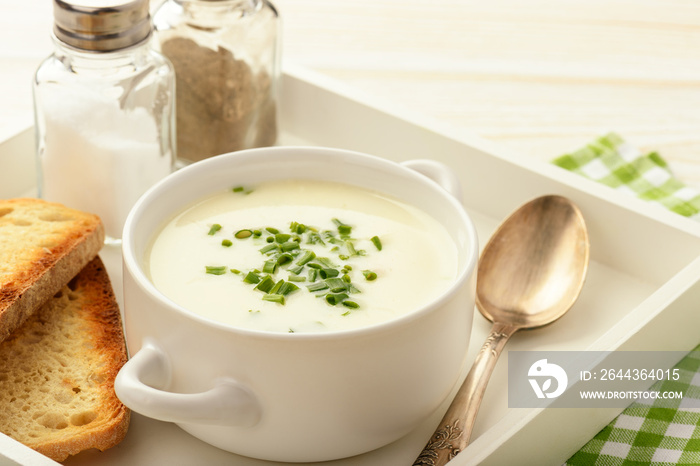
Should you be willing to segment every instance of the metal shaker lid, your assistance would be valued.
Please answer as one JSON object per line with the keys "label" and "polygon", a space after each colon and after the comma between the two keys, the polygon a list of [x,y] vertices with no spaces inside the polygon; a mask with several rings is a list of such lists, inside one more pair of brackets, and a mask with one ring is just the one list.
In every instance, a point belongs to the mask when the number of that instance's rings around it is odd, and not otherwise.
{"label": "metal shaker lid", "polygon": [[54,34],[61,41],[75,48],[91,51],[113,51],[131,46],[145,39],[151,34],[152,26],[149,11],[149,0],[54,0]]}

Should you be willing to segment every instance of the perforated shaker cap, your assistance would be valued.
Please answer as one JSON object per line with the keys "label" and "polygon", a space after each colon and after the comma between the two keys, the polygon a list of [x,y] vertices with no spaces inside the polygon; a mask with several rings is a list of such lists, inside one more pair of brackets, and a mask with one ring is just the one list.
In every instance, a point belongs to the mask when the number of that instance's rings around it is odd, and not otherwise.
{"label": "perforated shaker cap", "polygon": [[75,48],[91,51],[112,51],[132,46],[149,37],[152,30],[148,0],[54,0],[54,34],[61,41]]}

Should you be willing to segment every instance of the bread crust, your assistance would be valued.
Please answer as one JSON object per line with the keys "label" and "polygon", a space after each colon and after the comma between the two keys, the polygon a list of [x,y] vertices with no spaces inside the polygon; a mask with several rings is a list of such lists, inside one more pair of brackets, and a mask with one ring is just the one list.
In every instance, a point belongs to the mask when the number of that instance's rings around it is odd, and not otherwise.
{"label": "bread crust", "polygon": [[105,268],[100,258],[96,257],[72,280],[47,302],[4,342],[0,343],[0,360],[9,361],[0,370],[0,430],[19,441],[56,461],[63,461],[69,456],[91,448],[105,450],[118,444],[127,433],[131,412],[119,401],[114,391],[114,378],[127,359],[127,354],[120,312]]}
{"label": "bread crust", "polygon": [[32,198],[0,200],[0,341],[4,340],[27,319],[30,315],[74,277],[85,265],[99,253],[105,238],[104,226],[98,216],[75,210],[59,204]]}

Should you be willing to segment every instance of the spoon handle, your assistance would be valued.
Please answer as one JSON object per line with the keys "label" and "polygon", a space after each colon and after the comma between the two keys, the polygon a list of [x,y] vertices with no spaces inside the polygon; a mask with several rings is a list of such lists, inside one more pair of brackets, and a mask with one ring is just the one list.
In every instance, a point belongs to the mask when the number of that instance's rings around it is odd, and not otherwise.
{"label": "spoon handle", "polygon": [[444,465],[453,458],[469,444],[470,439],[475,420],[489,379],[499,357],[507,341],[519,328],[494,322],[490,333],[475,360],[467,376],[433,435],[412,466],[440,466]]}

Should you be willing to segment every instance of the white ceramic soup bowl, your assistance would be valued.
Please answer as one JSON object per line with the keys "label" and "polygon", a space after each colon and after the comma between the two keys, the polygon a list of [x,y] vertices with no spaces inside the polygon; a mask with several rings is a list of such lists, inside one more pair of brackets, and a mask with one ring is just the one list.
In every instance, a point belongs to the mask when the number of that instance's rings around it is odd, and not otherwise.
{"label": "white ceramic soup bowl", "polygon": [[[325,461],[360,454],[383,446],[409,433],[444,401],[459,378],[471,332],[474,303],[478,247],[475,229],[459,200],[459,184],[446,166],[425,159],[400,164],[365,154],[326,148],[277,147],[242,151],[207,159],[175,172],[148,191],[133,208],[124,226],[123,251],[126,338],[131,357],[118,375],[115,386],[118,397],[134,411],[153,418],[173,422],[196,437],[219,448],[242,455],[269,460],[293,462]],[[346,183],[385,193],[426,211],[443,225],[458,248],[458,276],[451,287],[428,305],[390,321],[358,329],[326,333],[290,334],[240,329],[209,320],[179,306],[155,288],[143,267],[150,243],[167,221],[194,201],[221,190],[242,184],[249,186],[276,179],[316,179]]]}

